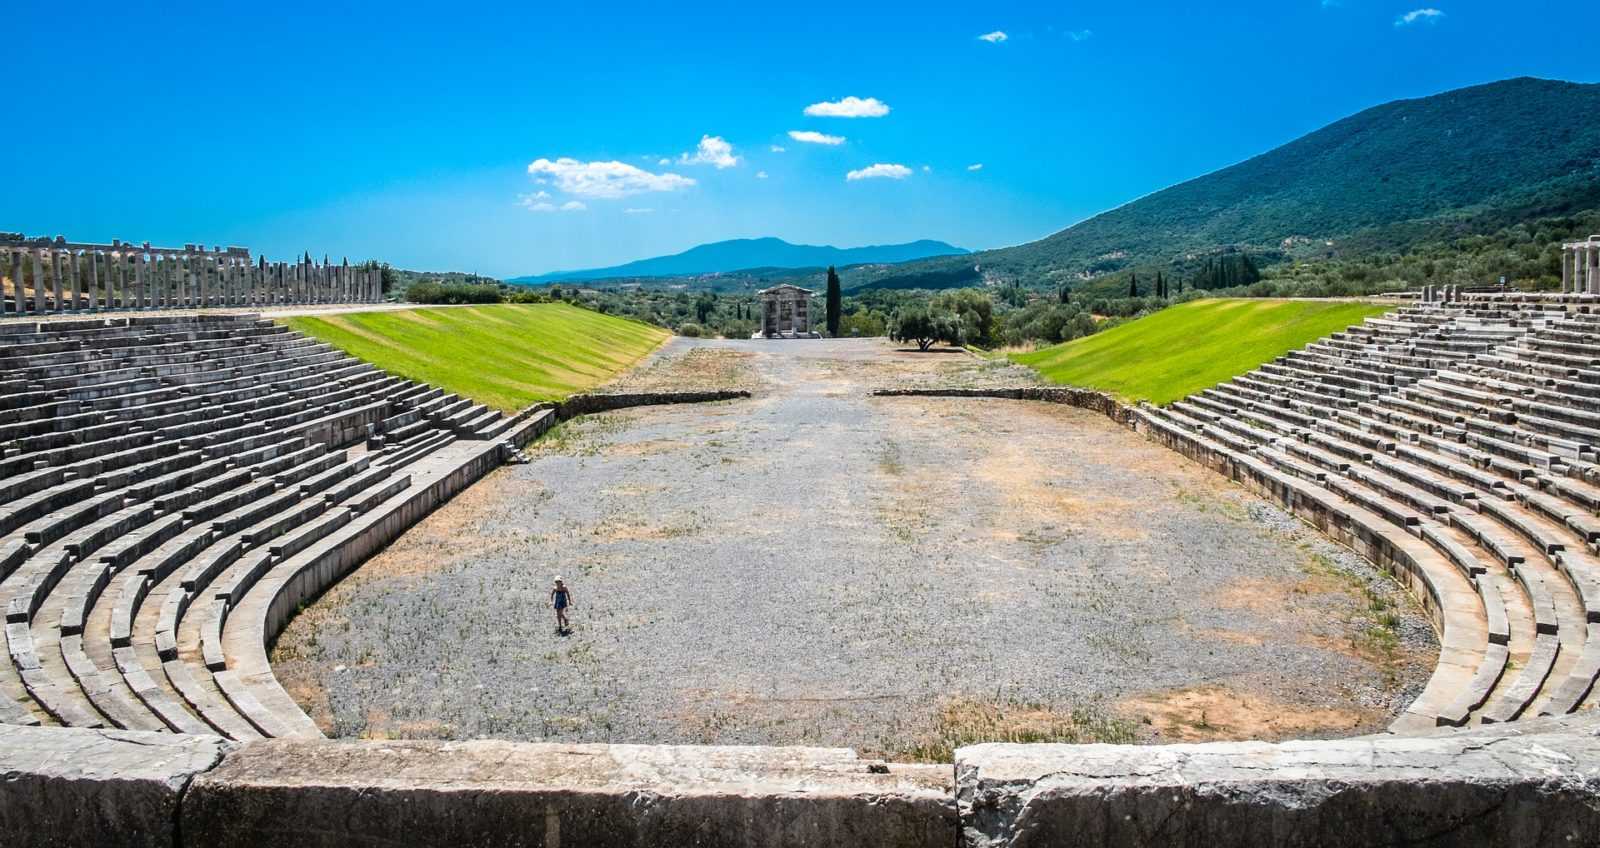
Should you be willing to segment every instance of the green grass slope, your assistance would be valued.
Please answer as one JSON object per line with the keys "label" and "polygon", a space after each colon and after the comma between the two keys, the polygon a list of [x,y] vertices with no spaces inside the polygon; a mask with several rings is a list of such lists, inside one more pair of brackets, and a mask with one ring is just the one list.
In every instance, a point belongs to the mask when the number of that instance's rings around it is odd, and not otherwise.
{"label": "green grass slope", "polygon": [[1091,336],[1025,354],[1013,355],[1013,359],[1035,369],[1052,382],[1109,391],[1128,400],[1147,400],[1161,405],[1225,381],[1319,338],[1386,311],[1390,307],[1358,302],[1245,299],[1210,299],[1178,305]]}
{"label": "green grass slope", "polygon": [[537,401],[557,400],[597,385],[632,365],[671,336],[667,331],[630,320],[604,315],[562,303],[486,305],[296,317],[283,320],[292,329],[315,337],[400,376],[435,385],[504,411],[514,411]]}

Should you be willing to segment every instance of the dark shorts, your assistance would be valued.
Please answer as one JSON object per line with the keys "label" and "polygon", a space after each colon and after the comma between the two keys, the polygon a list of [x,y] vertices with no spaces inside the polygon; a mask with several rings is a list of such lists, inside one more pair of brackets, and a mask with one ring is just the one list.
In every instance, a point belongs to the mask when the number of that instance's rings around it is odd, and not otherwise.
{"label": "dark shorts", "polygon": [[567,608],[567,604],[563,602],[557,602],[554,606],[557,611],[562,611]]}

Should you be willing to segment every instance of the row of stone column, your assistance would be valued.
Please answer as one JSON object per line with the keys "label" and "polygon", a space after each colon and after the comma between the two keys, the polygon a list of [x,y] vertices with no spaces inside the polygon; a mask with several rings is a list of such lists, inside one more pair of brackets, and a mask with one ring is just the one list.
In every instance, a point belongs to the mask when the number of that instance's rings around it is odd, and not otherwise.
{"label": "row of stone column", "polygon": [[1564,244],[1562,256],[1562,292],[1600,294],[1600,236],[1591,236],[1587,241]]}
{"label": "row of stone column", "polygon": [[381,302],[381,272],[376,268],[313,262],[275,263],[233,255],[166,252],[76,250],[47,247],[0,248],[0,271],[12,280],[8,290],[0,291],[0,318],[37,314],[115,309],[192,309]]}
{"label": "row of stone column", "polygon": [[1447,285],[1429,284],[1422,287],[1422,301],[1427,302],[1453,302],[1461,300],[1461,291],[1459,285]]}

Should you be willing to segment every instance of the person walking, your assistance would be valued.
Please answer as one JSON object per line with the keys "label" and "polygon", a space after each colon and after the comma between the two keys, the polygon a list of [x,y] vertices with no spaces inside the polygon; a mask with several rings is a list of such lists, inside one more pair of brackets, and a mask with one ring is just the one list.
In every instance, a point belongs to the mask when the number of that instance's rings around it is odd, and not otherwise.
{"label": "person walking", "polygon": [[570,630],[569,622],[566,615],[567,608],[572,605],[572,595],[561,576],[556,576],[550,595],[550,604],[556,613],[558,635],[566,635]]}

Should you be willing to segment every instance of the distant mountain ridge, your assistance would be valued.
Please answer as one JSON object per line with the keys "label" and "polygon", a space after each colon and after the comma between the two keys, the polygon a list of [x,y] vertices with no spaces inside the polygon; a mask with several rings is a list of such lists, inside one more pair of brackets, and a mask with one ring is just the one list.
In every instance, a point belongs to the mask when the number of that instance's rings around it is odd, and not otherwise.
{"label": "distant mountain ridge", "polygon": [[921,240],[900,244],[840,248],[826,245],[793,244],[775,237],[736,239],[704,244],[674,255],[649,258],[611,267],[557,272],[512,278],[506,281],[515,284],[534,284],[629,277],[665,277],[728,272],[761,268],[772,269],[854,265],[868,263],[892,264],[940,256],[964,255],[970,252],[941,241]]}
{"label": "distant mountain ridge", "polygon": [[885,273],[913,283],[922,274],[934,279],[977,264],[989,281],[1017,282],[1027,286],[1091,288],[1100,276],[1125,269],[1160,268],[1218,248],[1239,247],[1273,259],[1319,256],[1359,257],[1377,252],[1400,252],[1421,241],[1488,232],[1532,218],[1600,208],[1600,86],[1523,77],[1454,90],[1427,97],[1395,101],[1366,109],[1248,160],[1149,194],[1034,242],[976,253],[959,261],[932,259],[850,276],[846,286],[864,284]]}

